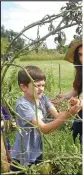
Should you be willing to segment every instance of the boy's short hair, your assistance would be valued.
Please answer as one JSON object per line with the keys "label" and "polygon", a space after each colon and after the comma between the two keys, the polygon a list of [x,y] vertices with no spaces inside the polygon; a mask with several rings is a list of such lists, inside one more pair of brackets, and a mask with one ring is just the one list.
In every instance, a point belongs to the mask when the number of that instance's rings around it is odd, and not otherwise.
{"label": "boy's short hair", "polygon": [[[25,67],[24,67],[27,71],[31,77],[34,81],[39,81],[43,80],[46,81],[46,77],[44,73],[45,72],[41,72],[43,71],[39,68],[35,66],[27,66]],[[19,71],[18,74],[18,85],[23,84],[27,86],[31,81],[29,77],[25,71],[24,69],[23,69]]]}

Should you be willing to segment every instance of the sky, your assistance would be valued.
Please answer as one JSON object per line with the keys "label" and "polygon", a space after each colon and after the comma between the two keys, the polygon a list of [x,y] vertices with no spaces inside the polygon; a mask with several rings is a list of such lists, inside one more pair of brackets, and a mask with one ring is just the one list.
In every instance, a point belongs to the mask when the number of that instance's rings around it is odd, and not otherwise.
{"label": "sky", "polygon": [[[11,29],[16,32],[20,32],[24,27],[25,26],[27,26],[32,23],[42,19],[45,15],[50,14],[48,15],[59,14],[60,12],[60,8],[65,5],[68,1],[4,1],[2,2],[1,3],[1,25],[4,25],[5,29],[11,30],[9,29]],[[76,26],[75,26],[68,28],[64,30],[64,31],[66,35],[66,44],[69,44],[72,40],[75,33]],[[27,36],[32,39],[36,39],[37,33],[37,27],[35,27],[25,32],[26,36]],[[56,44],[54,42],[54,36],[51,36],[47,38],[45,42],[46,42],[48,48],[55,48],[56,46]],[[48,24],[44,25],[40,28],[40,36],[44,36],[45,35],[49,32],[48,29]],[[56,26],[58,25],[59,21],[56,20],[55,25]]]}

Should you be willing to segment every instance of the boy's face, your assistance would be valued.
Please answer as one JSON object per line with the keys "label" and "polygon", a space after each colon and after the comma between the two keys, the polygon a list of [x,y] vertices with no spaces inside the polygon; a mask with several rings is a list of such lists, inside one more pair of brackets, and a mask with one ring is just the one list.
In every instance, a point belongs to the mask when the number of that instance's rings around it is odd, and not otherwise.
{"label": "boy's face", "polygon": [[45,86],[45,82],[46,81],[43,80],[35,82],[35,84],[34,89],[32,84],[31,81],[28,85],[28,87],[24,85],[23,84],[23,88],[21,85],[21,89],[23,90],[25,98],[26,98],[32,101],[33,99],[33,93],[34,91],[35,98],[38,99],[41,97],[44,91]]}
{"label": "boy's face", "polygon": [[42,95],[44,91],[45,85],[45,81],[43,80],[41,81],[39,81],[35,82],[34,90],[35,92],[35,96],[38,98],[40,98]]}

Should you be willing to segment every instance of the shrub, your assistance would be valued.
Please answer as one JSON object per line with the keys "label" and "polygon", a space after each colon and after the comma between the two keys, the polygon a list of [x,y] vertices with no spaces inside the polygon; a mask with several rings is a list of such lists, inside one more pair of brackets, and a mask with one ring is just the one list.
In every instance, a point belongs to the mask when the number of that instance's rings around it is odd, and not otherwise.
{"label": "shrub", "polygon": [[55,53],[57,54],[53,53],[44,53],[46,52],[39,53],[37,54],[33,52],[34,53],[29,54],[25,56],[21,56],[19,57],[20,61],[25,61],[29,60],[27,61],[32,60],[41,60],[39,61],[44,60],[63,60],[64,56],[63,54]]}

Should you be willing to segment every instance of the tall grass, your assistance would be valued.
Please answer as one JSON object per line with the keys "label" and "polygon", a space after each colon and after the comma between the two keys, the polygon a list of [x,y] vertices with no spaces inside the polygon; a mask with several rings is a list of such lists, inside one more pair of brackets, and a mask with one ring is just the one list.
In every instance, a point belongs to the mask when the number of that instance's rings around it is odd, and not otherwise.
{"label": "tall grass", "polygon": [[45,60],[63,60],[64,56],[64,54],[56,53],[49,52],[49,53],[44,51],[43,53],[43,51],[38,53],[32,52],[29,54],[25,56],[24,54],[24,56],[20,56],[19,59],[19,60],[24,62],[25,61],[38,60],[38,61]]}

